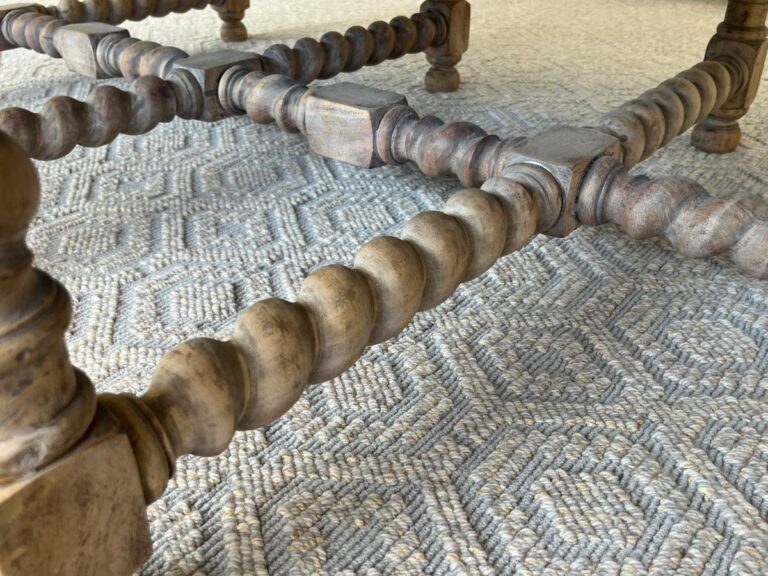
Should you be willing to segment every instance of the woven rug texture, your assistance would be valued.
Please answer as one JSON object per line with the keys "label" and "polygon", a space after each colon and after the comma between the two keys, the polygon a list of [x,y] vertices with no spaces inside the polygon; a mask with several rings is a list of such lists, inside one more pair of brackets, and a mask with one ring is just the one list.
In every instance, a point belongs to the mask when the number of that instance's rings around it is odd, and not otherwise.
{"label": "woven rug texture", "polygon": [[[401,336],[370,349],[348,372],[329,383],[311,387],[289,413],[266,429],[237,434],[229,450],[216,458],[182,458],[166,495],[149,509],[155,550],[141,575],[451,574],[768,575],[768,283],[744,277],[726,259],[686,260],[661,241],[634,242],[611,226],[579,230],[567,239],[537,238],[431,311],[420,314]],[[293,299],[303,277],[321,264],[350,263],[358,246],[379,233],[393,234],[418,211],[438,209],[459,184],[423,177],[412,165],[367,171],[311,155],[302,137],[237,118],[213,124],[177,120],[141,137],[121,137],[108,147],[76,150],[63,160],[38,164],[44,194],[30,237],[39,266],[62,280],[74,297],[76,312],[68,340],[73,362],[89,374],[100,392],[144,391],[163,352],[184,340],[201,335],[228,339],[238,314],[255,301],[271,296]],[[532,133],[556,124],[589,125],[605,112],[701,60],[707,42],[724,14],[724,2],[693,0],[474,0],[471,48],[460,67],[464,84],[456,94],[434,95],[423,90],[424,56],[418,54],[333,80],[355,81],[403,93],[420,113],[473,122],[501,136]],[[744,145],[734,154],[713,157],[693,149],[684,135],[637,169],[651,175],[694,177],[715,194],[747,189],[768,196],[768,85],[742,125]],[[285,2],[254,1],[246,19],[252,37],[243,47],[261,52],[269,45],[418,11],[418,1],[296,0]],[[68,72],[63,63],[24,50],[0,55],[0,105],[37,109],[54,94],[85,98],[94,83]],[[217,15],[211,9],[126,25],[134,35],[198,53],[220,49]]]}

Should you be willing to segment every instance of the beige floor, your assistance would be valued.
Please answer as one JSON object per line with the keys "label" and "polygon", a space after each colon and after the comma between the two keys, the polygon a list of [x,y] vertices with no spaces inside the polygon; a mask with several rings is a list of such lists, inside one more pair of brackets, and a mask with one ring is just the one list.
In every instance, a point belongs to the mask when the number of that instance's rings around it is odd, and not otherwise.
{"label": "beige floor", "polygon": [[[468,285],[436,310],[422,315],[400,338],[370,350],[352,370],[332,383],[312,388],[289,414],[270,428],[238,435],[230,450],[215,459],[183,459],[167,495],[150,509],[156,550],[144,574],[768,574],[768,284],[740,276],[726,260],[686,261],[661,242],[631,242],[612,228],[581,230],[565,241],[541,238]],[[77,308],[70,340],[73,360],[89,373],[102,391],[143,390],[160,355],[182,339],[200,335],[229,336],[238,311],[268,294],[291,298],[304,274],[322,263],[349,262],[357,246],[379,232],[395,232],[408,217],[423,209],[437,208],[457,184],[426,179],[409,166],[368,172],[311,156],[301,138],[234,118],[213,126],[177,121],[143,137],[122,137],[105,149],[76,151],[64,160],[39,165],[46,196],[31,238],[40,266],[60,277],[73,292]],[[603,112],[698,61],[723,12],[723,2],[684,0],[475,0],[471,48],[461,68],[466,83],[457,95],[430,95],[421,87],[424,57],[413,56],[343,78],[406,93],[418,111],[472,121],[502,136],[532,132],[556,123],[589,124]],[[693,150],[682,137],[640,168],[648,173],[695,177],[715,193],[744,188],[765,194],[768,178],[767,89],[743,123],[745,145],[733,155],[715,158]],[[417,2],[340,0],[255,1],[247,19],[254,49],[417,10]],[[58,62],[18,51],[1,55],[0,105],[36,107],[55,93],[85,97],[92,83],[73,76]],[[198,52],[219,49],[216,14],[206,11],[127,26],[136,35]]]}

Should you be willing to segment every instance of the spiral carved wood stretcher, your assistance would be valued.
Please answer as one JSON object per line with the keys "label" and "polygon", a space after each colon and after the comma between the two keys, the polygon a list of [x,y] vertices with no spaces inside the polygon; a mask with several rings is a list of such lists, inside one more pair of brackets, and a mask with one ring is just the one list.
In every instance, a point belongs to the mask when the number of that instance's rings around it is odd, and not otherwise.
{"label": "spiral carved wood stretcher", "polygon": [[[37,113],[14,107],[0,111],[0,575],[131,574],[147,557],[151,548],[145,508],[163,493],[180,455],[213,456],[225,450],[236,431],[264,427],[290,409],[308,385],[333,379],[353,365],[367,347],[397,336],[418,312],[438,306],[463,283],[479,276],[503,256],[522,248],[538,233],[565,237],[579,227],[615,223],[632,238],[664,237],[686,257],[727,255],[744,274],[768,279],[768,207],[761,197],[736,192],[714,197],[689,179],[632,176],[627,171],[693,127],[692,144],[713,154],[733,151],[741,140],[738,122],[754,100],[766,54],[768,0],[729,0],[725,18],[707,49],[705,60],[612,111],[591,127],[556,126],[533,136],[502,139],[466,122],[445,123],[433,116],[419,116],[402,95],[344,82],[311,89],[306,83],[422,51],[432,64],[425,81],[431,91],[450,91],[460,87],[456,67],[468,45],[470,7],[464,0],[427,0],[418,14],[298,41],[293,48],[278,44],[259,54],[231,50],[191,56],[178,49],[132,38],[119,22],[205,7],[208,1],[67,0],[55,8],[31,4],[0,7],[0,49],[24,47],[64,60],[69,69],[95,78],[122,77],[132,82],[127,89],[98,85],[85,101],[55,96]],[[303,134],[314,153],[366,168],[414,162],[425,175],[457,178],[463,187],[438,211],[422,212],[410,220],[397,237],[379,236],[360,247],[351,266],[329,265],[311,272],[293,302],[272,298],[255,303],[241,314],[230,341],[197,338],[174,347],[161,361],[144,396],[97,394],[88,377],[70,364],[63,338],[72,313],[66,288],[34,266],[24,236],[38,206],[38,181],[32,161],[65,157],[75,146],[103,146],[122,134],[141,135],[176,117],[208,121],[244,114],[256,122]],[[243,39],[242,0],[210,2],[222,14],[226,39]]]}

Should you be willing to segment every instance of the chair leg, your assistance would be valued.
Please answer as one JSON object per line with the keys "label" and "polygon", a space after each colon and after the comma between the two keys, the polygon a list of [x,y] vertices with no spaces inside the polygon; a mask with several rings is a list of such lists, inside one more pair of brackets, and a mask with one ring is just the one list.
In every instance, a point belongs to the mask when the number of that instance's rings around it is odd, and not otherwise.
{"label": "chair leg", "polygon": [[214,9],[218,12],[219,16],[222,21],[220,32],[221,39],[227,42],[241,42],[247,40],[248,36],[248,32],[246,27],[242,22],[246,11],[250,5],[250,0],[225,0],[221,3],[213,4]]}
{"label": "chair leg", "polygon": [[443,42],[426,50],[427,59],[432,66],[425,76],[425,85],[427,90],[431,92],[453,92],[459,88],[461,80],[456,67],[468,47],[470,24],[470,4],[465,0],[428,0],[421,5],[421,13],[436,12],[442,16],[446,24],[445,35]]}
{"label": "chair leg", "polygon": [[[719,26],[706,51],[706,59],[719,61],[736,69],[734,76],[741,79],[739,88],[722,106],[704,119],[694,130],[692,136],[692,145],[703,151],[713,153],[728,153],[737,149],[741,139],[741,131],[738,120],[747,113],[756,96],[768,49],[768,29],[765,25],[768,14],[768,0],[729,0],[724,21]],[[735,61],[734,56],[738,57],[739,63]]]}
{"label": "chair leg", "polygon": [[68,292],[50,276],[32,267],[32,255],[25,241],[26,230],[37,209],[39,196],[38,181],[32,161],[7,135],[0,133],[0,330],[0,574],[18,576],[43,574],[120,576],[134,572],[149,555],[151,543],[140,476],[130,443],[117,421],[97,405],[97,395],[89,378],[71,365],[63,339],[72,312]]}

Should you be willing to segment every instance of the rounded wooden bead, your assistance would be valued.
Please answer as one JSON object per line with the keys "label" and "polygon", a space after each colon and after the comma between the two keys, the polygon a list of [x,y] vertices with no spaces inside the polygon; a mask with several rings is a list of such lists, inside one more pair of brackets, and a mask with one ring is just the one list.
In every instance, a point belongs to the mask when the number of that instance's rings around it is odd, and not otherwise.
{"label": "rounded wooden bead", "polygon": [[134,107],[129,127],[125,130],[125,134],[143,134],[161,122],[169,122],[175,118],[176,110],[176,101],[172,90],[168,83],[155,76],[143,76],[134,81],[131,88],[136,95],[138,101]]}
{"label": "rounded wooden bead", "polygon": [[417,215],[406,224],[400,236],[417,247],[425,265],[426,277],[425,288],[421,303],[420,310],[429,310],[445,300],[455,291],[464,275],[469,261],[469,243],[466,231],[457,219],[441,212],[426,211]]}
{"label": "rounded wooden bead", "polygon": [[695,65],[694,69],[702,70],[710,76],[714,82],[716,87],[716,97],[712,106],[712,110],[718,110],[726,100],[730,97],[732,90],[732,80],[731,75],[725,65],[719,62],[712,60],[706,60]]}
{"label": "rounded wooden bead", "polygon": [[323,79],[333,77],[342,71],[350,56],[351,45],[346,37],[337,32],[326,32],[321,38],[320,43],[324,49],[325,57],[325,61],[320,73],[319,78]]}
{"label": "rounded wooden bead", "polygon": [[661,110],[664,116],[664,135],[660,147],[664,147],[676,137],[680,134],[685,118],[685,111],[682,100],[672,91],[656,88],[641,95],[640,99],[653,101]]}
{"label": "rounded wooden bead", "polygon": [[425,286],[425,273],[422,261],[415,248],[405,241],[389,236],[380,236],[364,244],[356,254],[354,267],[366,274],[376,297],[376,318],[369,340],[370,344],[379,343],[394,336],[403,330],[419,310]]}
{"label": "rounded wooden bead", "polygon": [[345,31],[345,37],[349,43],[350,47],[349,57],[344,66],[343,71],[348,72],[352,72],[358,70],[367,64],[373,53],[374,49],[374,39],[372,34],[366,29],[361,26],[354,26]]}
{"label": "rounded wooden bead", "polygon": [[445,205],[444,212],[459,219],[467,232],[469,240],[469,259],[467,267],[461,281],[466,281],[478,277],[491,267],[503,252],[507,237],[507,220],[504,210],[500,204],[492,195],[477,189],[464,189],[451,196]]}
{"label": "rounded wooden bead", "polygon": [[482,189],[495,197],[503,209],[507,223],[505,242],[501,255],[505,255],[520,249],[527,244],[536,232],[538,221],[536,206],[532,196],[522,184],[506,178],[494,178],[485,182]]}
{"label": "rounded wooden bead", "polygon": [[293,78],[296,77],[299,71],[299,58],[297,53],[292,50],[287,46],[283,44],[276,44],[271,46],[264,51],[263,57],[269,61],[274,69],[275,73]]}
{"label": "rounded wooden bead", "polygon": [[313,81],[319,77],[326,61],[326,54],[324,48],[315,40],[311,38],[300,38],[294,45],[294,50],[297,55],[298,61],[298,73],[296,80],[303,84],[307,84]]}
{"label": "rounded wooden bead", "polygon": [[181,344],[169,351],[160,361],[153,376],[151,386],[143,400],[157,418],[171,442],[175,455],[190,454],[201,456],[212,456],[220,453],[226,449],[234,434],[238,420],[245,404],[245,386],[243,365],[237,350],[232,344],[205,338],[198,338]]}
{"label": "rounded wooden bead", "polygon": [[70,152],[77,145],[77,138],[73,138],[73,135],[78,135],[87,121],[87,110],[82,102],[63,96],[56,96],[48,101],[41,112],[43,123],[48,129],[44,131],[44,143],[38,157],[42,159],[54,159]]}
{"label": "rounded wooden bead", "polygon": [[660,85],[660,88],[669,90],[681,99],[683,106],[684,118],[680,133],[684,132],[694,125],[699,117],[702,102],[700,92],[691,81],[684,78],[677,77],[667,80]]}
{"label": "rounded wooden bead", "polygon": [[437,33],[435,24],[426,14],[418,13],[411,16],[411,19],[416,27],[417,36],[411,49],[411,53],[420,53],[426,50],[433,43],[436,33]]}
{"label": "rounded wooden bead", "polygon": [[375,320],[375,303],[371,288],[366,279],[360,272],[338,265],[331,265],[320,268],[309,275],[303,283],[297,300],[309,309],[314,320],[318,336],[318,358],[309,378],[310,383],[324,382],[337,376],[350,367],[359,358],[368,342]]}
{"label": "rounded wooden bead", "polygon": [[665,120],[664,115],[661,109],[656,103],[651,100],[645,99],[638,99],[626,103],[622,105],[622,109],[633,113],[643,126],[645,138],[645,147],[643,152],[642,159],[645,159],[658,150],[665,136]]}
{"label": "rounded wooden bead", "polygon": [[309,380],[310,373],[315,362],[317,350],[313,324],[306,309],[297,304],[277,299],[268,299],[259,302],[247,309],[238,319],[233,340],[238,346],[247,367],[250,395],[243,414],[236,428],[242,430],[255,429],[271,423],[290,409],[300,397]]}
{"label": "rounded wooden bead", "polygon": [[685,79],[691,82],[697,88],[701,102],[699,113],[695,122],[697,123],[713,111],[717,95],[717,86],[713,78],[704,71],[696,68],[691,68],[680,73],[677,77]]}
{"label": "rounded wooden bead", "polygon": [[398,16],[390,21],[390,25],[395,33],[395,41],[393,50],[389,56],[390,59],[400,58],[407,53],[409,53],[417,38],[417,30],[415,24],[410,18],[403,16]]}
{"label": "rounded wooden bead", "polygon": [[368,65],[376,65],[381,63],[388,59],[394,48],[396,39],[395,31],[390,25],[382,21],[378,21],[371,24],[368,28],[369,32],[373,35],[374,41],[374,47],[373,52],[368,62]]}
{"label": "rounded wooden bead", "polygon": [[88,104],[92,109],[93,113],[88,115],[92,118],[98,118],[99,122],[91,122],[87,124],[90,130],[81,130],[80,139],[78,143],[84,146],[93,147],[103,145],[115,139],[119,133],[127,116],[132,115],[132,105],[130,95],[113,86],[105,85],[92,92],[88,99]]}

